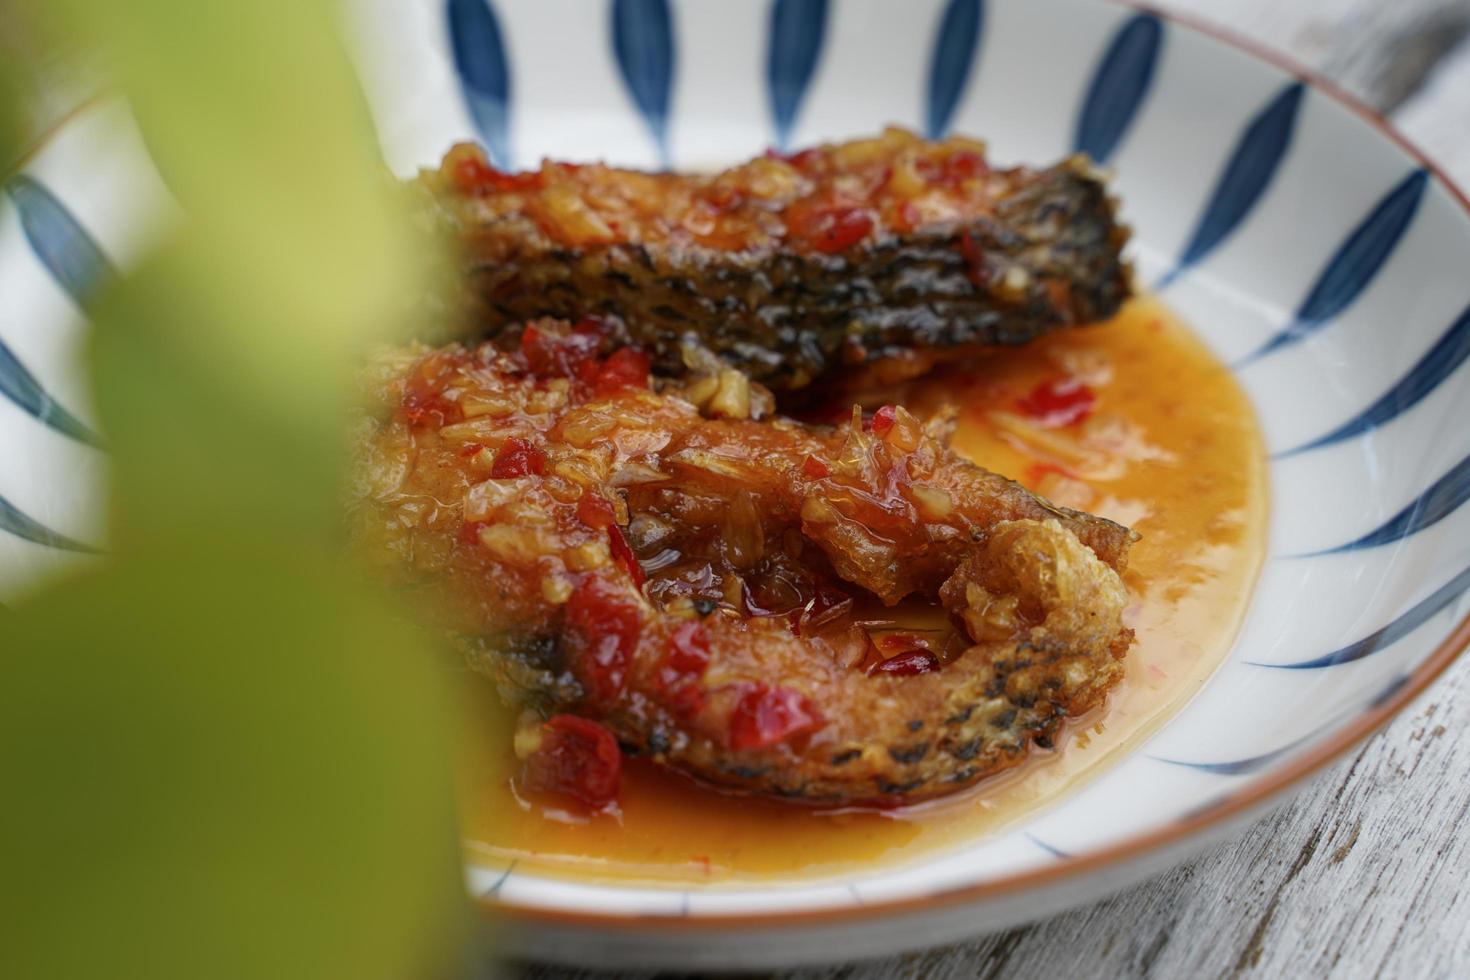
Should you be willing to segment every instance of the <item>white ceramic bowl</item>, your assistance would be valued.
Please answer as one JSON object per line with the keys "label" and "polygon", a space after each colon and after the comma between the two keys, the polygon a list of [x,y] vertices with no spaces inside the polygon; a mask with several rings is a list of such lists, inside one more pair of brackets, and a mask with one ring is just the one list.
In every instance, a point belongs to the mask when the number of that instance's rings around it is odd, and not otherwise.
{"label": "white ceramic bowl", "polygon": [[[501,938],[521,955],[596,965],[756,966],[852,958],[926,945],[1012,924],[1103,894],[1174,862],[1247,819],[1367,735],[1429,683],[1470,638],[1465,612],[1470,566],[1470,289],[1463,272],[1470,241],[1466,202],[1424,159],[1359,107],[1287,65],[1136,8],[1093,0],[785,0],[739,3],[692,0],[364,0],[351,9],[357,53],[388,163],[401,174],[434,162],[453,141],[479,137],[503,166],[528,166],[544,155],[650,166],[706,167],[785,146],[868,133],[888,123],[984,136],[999,161],[1047,161],[1081,148],[1116,168],[1140,272],[1236,371],[1261,417],[1271,455],[1269,554],[1239,641],[1200,695],[1127,759],[1010,832],[959,851],[845,877],[711,890],[578,884],[506,868],[469,867],[469,889],[516,923]],[[87,297],[111,268],[135,262],[171,205],[120,106],[103,100],[66,122],[7,184],[0,240],[0,602],[74,562],[100,536],[96,486],[103,462],[75,362]]]}

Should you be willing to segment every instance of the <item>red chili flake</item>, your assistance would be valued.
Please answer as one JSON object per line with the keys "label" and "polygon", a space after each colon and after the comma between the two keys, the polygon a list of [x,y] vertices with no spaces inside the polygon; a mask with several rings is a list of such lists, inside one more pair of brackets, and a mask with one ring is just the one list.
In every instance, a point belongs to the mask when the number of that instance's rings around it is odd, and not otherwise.
{"label": "red chili flake", "polygon": [[788,223],[791,233],[817,251],[827,254],[842,252],[862,241],[872,232],[875,224],[871,210],[850,206],[828,206],[797,210],[788,216]]}
{"label": "red chili flake", "polygon": [[546,454],[542,449],[525,440],[513,437],[506,441],[497,454],[491,467],[490,476],[495,479],[504,479],[524,476],[530,474],[541,475],[545,472]]}
{"label": "red chili flake", "polygon": [[583,577],[567,601],[561,642],[569,657],[573,672],[584,688],[587,701],[605,706],[615,700],[625,685],[628,662],[637,643],[641,625],[641,613],[637,603],[624,587],[604,576],[594,574]]}
{"label": "red chili flake", "polygon": [[574,715],[563,714],[553,716],[542,727],[542,742],[526,761],[525,783],[529,789],[572,797],[592,808],[600,808],[616,798],[619,786],[622,756],[616,739],[608,729],[596,722]]}
{"label": "red chili flake", "polygon": [[412,370],[406,382],[401,404],[403,417],[413,427],[431,425],[440,427],[461,418],[461,410],[458,404],[444,398],[444,386],[456,367],[453,356],[445,352],[437,352],[422,359]]}
{"label": "red chili flake", "polygon": [[1079,423],[1092,414],[1097,398],[1092,389],[1074,377],[1059,377],[1040,383],[1029,393],[1018,401],[1019,409],[1042,425],[1049,427],[1062,427]]}
{"label": "red chili flake", "polygon": [[830,470],[826,463],[809,454],[804,459],[801,469],[802,474],[809,479],[820,479],[830,475]]}
{"label": "red chili flake", "polygon": [[766,747],[822,726],[821,715],[809,698],[797,691],[782,687],[773,687],[757,682],[747,688],[738,701],[731,715],[728,739],[730,748],[738,750]]}
{"label": "red chili flake", "polygon": [[551,332],[532,324],[524,329],[521,340],[521,351],[530,372],[540,378],[581,378],[588,369],[595,370],[598,352],[606,335],[606,328],[601,322],[591,318],[584,318],[565,334]]}
{"label": "red chili flake", "polygon": [[602,529],[615,523],[615,511],[612,503],[600,494],[590,490],[584,492],[578,502],[577,509],[578,518],[585,524],[595,529]]}
{"label": "red chili flake", "polygon": [[485,448],[482,443],[470,442],[465,445],[460,451],[460,456],[467,458],[472,458]]}
{"label": "red chili flake", "polygon": [[634,348],[621,348],[608,357],[601,365],[596,374],[593,386],[598,394],[609,395],[628,387],[647,388],[649,384],[650,360],[647,354]]}
{"label": "red chili flake", "polygon": [[962,150],[951,154],[944,160],[944,179],[950,183],[957,183],[961,181],[983,176],[989,173],[989,166],[984,157],[974,152]]}
{"label": "red chili flake", "polygon": [[896,419],[896,408],[891,405],[883,405],[874,412],[871,421],[871,431],[880,437],[886,435],[894,426]]}
{"label": "red chili flake", "polygon": [[959,249],[966,263],[968,278],[977,289],[986,289],[990,284],[992,275],[986,264],[985,254],[971,232],[966,231],[959,237]]}
{"label": "red chili flake", "polygon": [[698,712],[704,704],[705,696],[699,682],[705,673],[710,657],[709,635],[701,622],[693,620],[679,624],[670,635],[668,651],[661,662],[657,676],[658,683],[669,696],[669,700],[676,713],[688,718]]}
{"label": "red chili flake", "polygon": [[621,530],[616,524],[609,524],[607,528],[610,552],[614,561],[623,566],[632,580],[635,588],[641,589],[646,579],[643,569]]}
{"label": "red chili flake", "polygon": [[888,658],[876,664],[868,670],[868,675],[882,674],[890,676],[907,676],[930,673],[938,670],[940,666],[938,659],[933,653],[925,649],[912,649]]}
{"label": "red chili flake", "polygon": [[461,526],[458,536],[460,543],[466,545],[479,545],[479,531],[490,523],[483,521],[465,521]]}

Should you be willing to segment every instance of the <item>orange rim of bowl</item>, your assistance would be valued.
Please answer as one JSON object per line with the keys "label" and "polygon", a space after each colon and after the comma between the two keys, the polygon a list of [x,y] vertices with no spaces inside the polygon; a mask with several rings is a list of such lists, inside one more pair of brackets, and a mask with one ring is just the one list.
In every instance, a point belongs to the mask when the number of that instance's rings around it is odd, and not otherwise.
{"label": "orange rim of bowl", "polygon": [[[526,924],[584,928],[686,931],[741,929],[786,929],[861,922],[1001,899],[1113,868],[1245,816],[1319,772],[1380,729],[1414,699],[1426,690],[1470,644],[1470,618],[1468,614],[1394,692],[1291,762],[1254,783],[1159,829],[1088,853],[1066,857],[1040,869],[910,897],[837,907],[694,916],[662,913],[623,915],[570,911],[506,903],[479,895],[474,901],[486,914]],[[1294,77],[1351,111],[1424,167],[1455,200],[1470,219],[1470,198],[1435,163],[1377,112],[1327,78],[1274,49],[1193,15],[1165,12],[1141,0],[1109,0],[1115,4],[1177,24],[1243,52]],[[23,169],[60,131],[104,101],[104,94],[91,94],[33,138],[29,149],[5,168],[5,178]]]}

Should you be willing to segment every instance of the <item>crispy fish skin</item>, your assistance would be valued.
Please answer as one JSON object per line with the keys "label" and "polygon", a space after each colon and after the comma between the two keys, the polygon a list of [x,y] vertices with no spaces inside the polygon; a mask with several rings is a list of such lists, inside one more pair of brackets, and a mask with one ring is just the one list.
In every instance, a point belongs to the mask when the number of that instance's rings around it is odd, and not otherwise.
{"label": "crispy fish skin", "polygon": [[[1121,622],[1128,595],[1119,576],[1135,534],[1111,522],[1053,506],[1010,481],[960,460],[940,444],[941,424],[926,428],[900,409],[879,424],[818,427],[783,420],[706,419],[676,392],[654,393],[625,370],[609,386],[605,369],[542,357],[561,377],[537,376],[523,355],[485,346],[400,356],[371,382],[385,413],[362,426],[356,506],[358,534],[389,576],[440,598],[472,665],[545,714],[572,712],[607,725],[625,747],[723,789],[823,804],[912,801],[953,791],[1023,761],[1032,743],[1047,744],[1065,720],[1095,707],[1117,681],[1132,634]],[[900,670],[843,605],[864,597],[876,607],[925,600],[955,628],[953,646],[908,652]],[[537,337],[572,337],[566,324],[534,324]]]}
{"label": "crispy fish skin", "polygon": [[[820,149],[798,167],[763,158],[713,177],[654,176],[591,166],[568,173],[549,163],[536,175],[538,187],[463,191],[446,175],[458,172],[450,162],[432,179],[461,255],[474,328],[491,332],[540,316],[572,318],[589,313],[620,319],[630,340],[648,348],[660,373],[683,372],[690,347],[703,347],[773,390],[800,388],[857,365],[929,350],[964,350],[1023,343],[1049,331],[1107,319],[1131,296],[1130,273],[1120,254],[1128,236],[1094,167],[1080,156],[1045,170],[989,171],[954,181],[943,176],[945,162],[973,152],[892,132],[874,140]],[[734,232],[721,225],[725,212],[700,208],[709,197],[720,199],[745,194],[729,212]],[[894,173],[911,172],[916,159],[940,175],[895,187]],[[844,151],[874,143],[865,156]],[[814,223],[832,234],[807,235]]]}

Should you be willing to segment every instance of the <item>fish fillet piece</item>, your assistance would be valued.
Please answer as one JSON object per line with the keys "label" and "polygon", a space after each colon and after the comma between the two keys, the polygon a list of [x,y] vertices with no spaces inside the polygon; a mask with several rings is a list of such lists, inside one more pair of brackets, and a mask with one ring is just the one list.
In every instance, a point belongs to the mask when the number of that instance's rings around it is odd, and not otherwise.
{"label": "fish fillet piece", "polygon": [[1128,598],[1120,575],[1135,534],[1112,522],[1054,506],[1011,481],[966,462],[944,447],[946,420],[921,421],[893,405],[834,426],[703,416],[677,384],[651,389],[647,355],[627,347],[608,353],[607,333],[592,325],[540,320],[525,327],[517,344],[397,351],[377,364],[367,384],[379,408],[360,431],[353,526],[384,574],[434,609],[461,640],[471,663],[543,716],[574,714],[605,726],[627,750],[724,789],[826,804],[909,801],[953,791],[1022,761],[1033,743],[1048,744],[1064,720],[1098,705],[1118,678],[1132,634],[1121,621]]}
{"label": "fish fillet piece", "polygon": [[659,374],[676,374],[714,354],[773,391],[796,389],[871,362],[898,360],[916,374],[936,358],[1025,342],[1048,331],[1107,319],[1132,293],[1122,252],[1127,236],[1095,167],[1079,156],[1046,169],[992,169],[980,143],[958,138],[933,143],[898,129],[876,138],[820,147],[785,157],[767,155],[714,175],[651,174],[591,165],[545,162],[538,171],[508,175],[493,169],[474,145],[456,146],[438,169],[421,176],[460,250],[470,331],[494,332],[540,316],[575,318],[589,312],[621,321],[628,340],[649,349]]}

